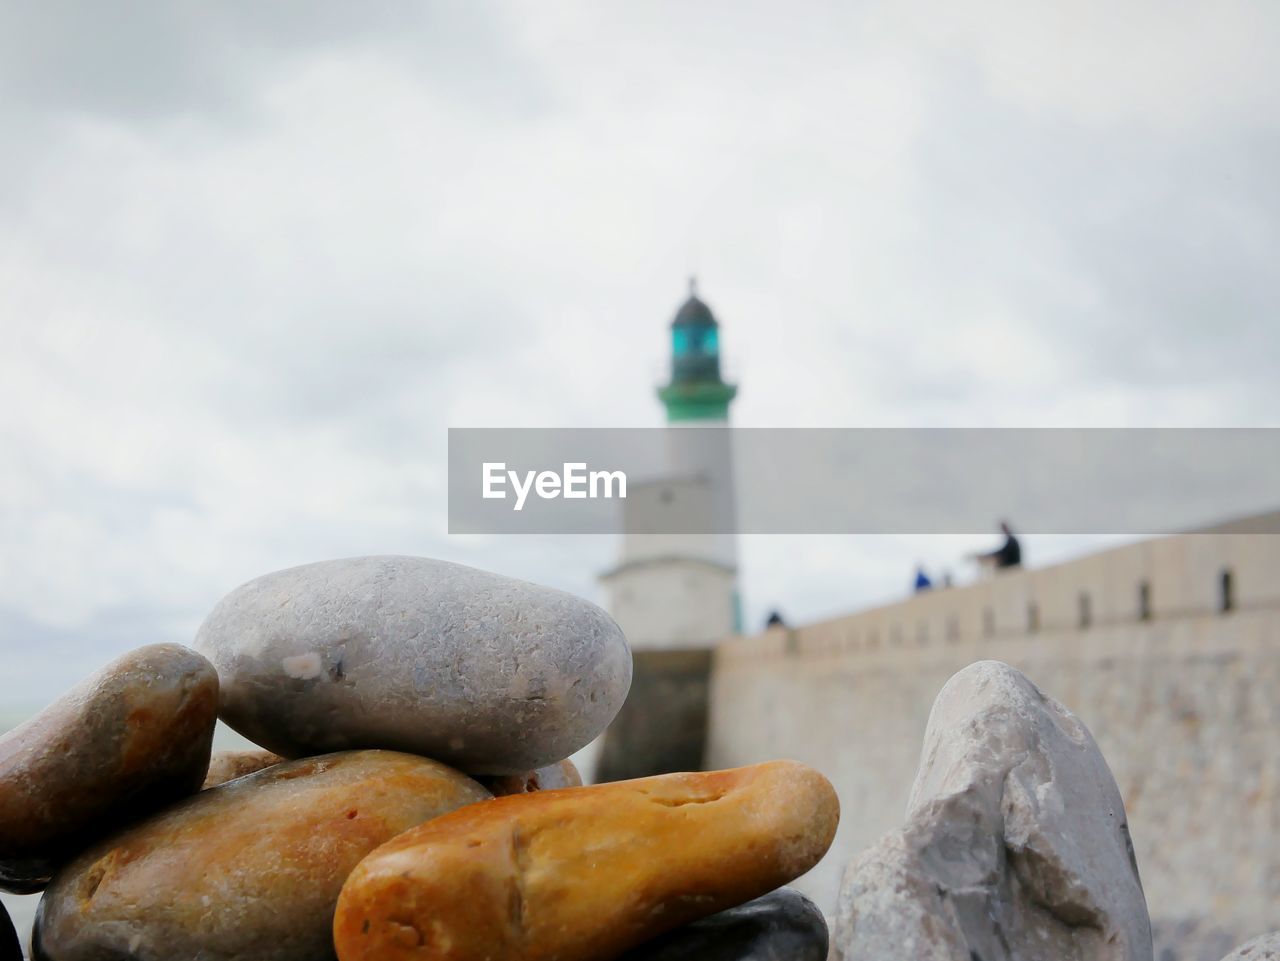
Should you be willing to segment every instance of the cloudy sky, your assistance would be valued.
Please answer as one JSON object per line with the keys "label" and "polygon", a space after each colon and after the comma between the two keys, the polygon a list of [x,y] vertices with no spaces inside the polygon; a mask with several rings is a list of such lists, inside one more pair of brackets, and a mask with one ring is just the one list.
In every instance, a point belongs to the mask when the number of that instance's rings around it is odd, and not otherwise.
{"label": "cloudy sky", "polygon": [[[449,538],[444,483],[447,426],[648,426],[661,422],[652,387],[662,377],[667,325],[692,272],[721,320],[729,373],[742,384],[734,422],[747,426],[1022,425],[1277,425],[1280,281],[1280,6],[1255,0],[1030,2],[692,3],[0,3],[0,391],[0,683],[5,703],[45,698],[120,650],[155,640],[187,640],[218,596],[259,572],[356,553],[401,552],[452,558],[592,595],[615,546],[604,539]],[[753,538],[743,545],[744,592],[753,621],[775,603],[800,620],[899,594],[917,557],[939,567],[973,544],[923,539]],[[1036,562],[1082,547],[1040,538],[1029,546]]]}

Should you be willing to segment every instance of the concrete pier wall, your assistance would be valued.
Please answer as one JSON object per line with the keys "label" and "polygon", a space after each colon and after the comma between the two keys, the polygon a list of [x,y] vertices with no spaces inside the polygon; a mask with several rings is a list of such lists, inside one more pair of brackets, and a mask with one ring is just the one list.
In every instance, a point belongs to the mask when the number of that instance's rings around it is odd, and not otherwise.
{"label": "concrete pier wall", "polygon": [[1124,795],[1147,897],[1157,934],[1157,961],[1217,961],[1229,947],[1263,931],[1280,929],[1280,536],[1206,532],[1152,540],[1041,569],[1005,573],[975,585],[932,592],[876,609],[798,628],[728,639],[714,653],[706,764],[721,768],[787,756],[813,764],[831,777],[844,805],[840,832],[831,855],[799,885],[830,911],[845,863],[879,836],[901,824],[932,699],[951,674],[973,661],[991,658],[1009,662],[1080,716],[1097,738]]}

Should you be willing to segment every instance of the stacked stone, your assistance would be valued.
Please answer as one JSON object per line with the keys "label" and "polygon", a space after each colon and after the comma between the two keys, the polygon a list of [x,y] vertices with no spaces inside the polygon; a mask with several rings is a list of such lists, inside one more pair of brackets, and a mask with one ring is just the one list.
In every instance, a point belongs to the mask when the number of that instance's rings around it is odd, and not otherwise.
{"label": "stacked stone", "polygon": [[[626,961],[821,961],[827,954],[826,924],[811,903],[781,886],[814,866],[831,844],[839,813],[833,789],[819,773],[793,761],[584,787],[568,757],[598,735],[620,709],[631,680],[631,651],[617,626],[602,610],[566,594],[453,564],[408,557],[372,557],[320,563],[270,574],[240,587],[217,605],[197,634],[194,651],[173,644],[142,648],[113,663],[0,742],[0,890],[43,893],[31,940],[38,961],[215,961],[302,961],[371,959]],[[218,716],[263,749],[210,756]],[[13,928],[0,910],[0,961],[21,958]]]}

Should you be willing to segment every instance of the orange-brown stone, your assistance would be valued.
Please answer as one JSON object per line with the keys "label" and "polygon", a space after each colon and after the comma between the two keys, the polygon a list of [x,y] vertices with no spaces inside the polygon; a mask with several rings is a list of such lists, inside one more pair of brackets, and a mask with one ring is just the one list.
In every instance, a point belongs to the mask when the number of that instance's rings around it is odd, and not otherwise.
{"label": "orange-brown stone", "polygon": [[418,827],[380,847],[355,868],[342,890],[334,920],[334,941],[341,961],[607,961],[657,934],[764,894],[810,869],[830,847],[839,817],[835,791],[820,773],[802,764],[782,761],[714,773],[668,775],[595,786],[511,795],[461,810]]}
{"label": "orange-brown stone", "polygon": [[117,659],[24,724],[0,737],[0,889],[23,893],[42,889],[60,864],[128,819],[136,818],[198,790],[206,774],[218,707],[218,680],[213,666],[196,652],[172,643],[142,647]]}
{"label": "orange-brown stone", "polygon": [[566,759],[555,764],[540,768],[521,775],[477,777],[496,797],[546,790],[553,790],[583,785],[581,775],[572,761]]}
{"label": "orange-brown stone", "polygon": [[255,772],[259,771],[283,761],[282,757],[266,750],[243,750],[239,751],[219,751],[212,755],[202,789],[207,789]]}
{"label": "orange-brown stone", "polygon": [[366,854],[398,834],[426,820],[491,796],[479,783],[439,763],[408,754],[371,750],[340,753],[282,763],[209,789],[94,846],[58,874],[42,899],[33,937],[34,955],[43,961],[98,961],[127,958],[143,961],[197,958],[207,961],[315,961],[333,957],[332,918],[337,896],[349,872]]}

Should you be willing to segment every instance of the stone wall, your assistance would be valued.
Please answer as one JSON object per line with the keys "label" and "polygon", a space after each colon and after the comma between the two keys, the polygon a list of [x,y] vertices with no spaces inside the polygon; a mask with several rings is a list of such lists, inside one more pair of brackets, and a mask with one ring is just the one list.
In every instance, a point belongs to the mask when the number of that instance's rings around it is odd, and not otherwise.
{"label": "stone wall", "polygon": [[843,867],[855,853],[901,823],[932,699],[952,673],[977,659],[998,658],[1019,668],[1089,724],[1124,794],[1157,940],[1157,961],[1215,961],[1247,937],[1280,928],[1280,536],[1196,534],[1144,542],[1048,568],[1004,574],[970,587],[938,591],[845,618],[724,642],[715,654],[707,763],[723,768],[783,756],[809,762],[831,776],[843,801],[842,825],[831,855],[799,885],[830,912]]}
{"label": "stone wall", "polygon": [[634,650],[632,686],[627,701],[604,735],[601,749],[594,770],[587,772],[588,779],[596,782],[615,781],[666,773],[702,769],[708,725],[708,691],[713,652],[707,649],[688,651]]}

